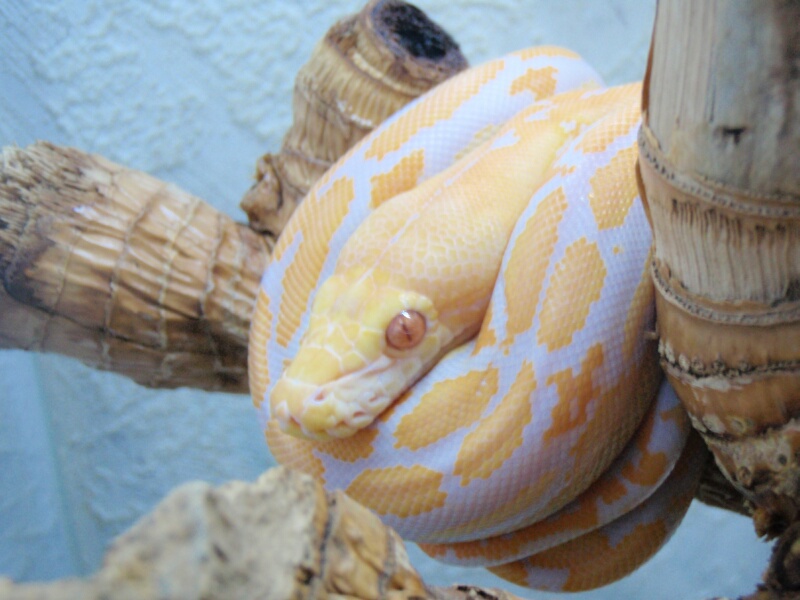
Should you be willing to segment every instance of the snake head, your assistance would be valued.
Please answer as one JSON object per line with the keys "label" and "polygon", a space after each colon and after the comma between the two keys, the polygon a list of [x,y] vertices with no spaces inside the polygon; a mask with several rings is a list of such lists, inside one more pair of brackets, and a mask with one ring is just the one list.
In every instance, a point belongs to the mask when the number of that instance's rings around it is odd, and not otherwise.
{"label": "snake head", "polygon": [[318,440],[347,437],[368,426],[399,396],[431,367],[453,336],[438,320],[437,311],[432,301],[424,295],[392,282],[391,276],[373,271],[361,270],[332,275],[320,288],[313,303],[308,327],[295,356],[276,383],[270,397],[270,411],[285,432],[300,437]]}

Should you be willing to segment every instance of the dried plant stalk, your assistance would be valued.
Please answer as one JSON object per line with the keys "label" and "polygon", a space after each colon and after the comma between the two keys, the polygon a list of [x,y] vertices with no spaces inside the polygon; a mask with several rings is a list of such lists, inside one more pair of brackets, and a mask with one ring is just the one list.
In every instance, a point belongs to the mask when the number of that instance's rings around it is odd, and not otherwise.
{"label": "dried plant stalk", "polygon": [[317,45],[310,58],[296,76],[293,101],[293,124],[286,134],[280,154],[267,154],[258,161],[255,183],[242,200],[241,206],[248,215],[252,228],[277,238],[297,205],[314,182],[349,148],[402,106],[466,67],[467,63],[454,40],[418,8],[398,0],[372,0],[357,14],[334,25]]}
{"label": "dried plant stalk", "polygon": [[666,0],[659,3],[645,88],[644,123],[640,136],[640,170],[655,239],[653,274],[657,290],[657,307],[662,365],[726,476],[755,506],[756,527],[760,534],[776,535],[797,518],[800,505],[800,223],[800,77],[800,3],[777,0],[751,0],[745,2]]}
{"label": "dried plant stalk", "polygon": [[212,390],[247,392],[246,354],[249,320],[260,278],[269,257],[265,239],[192,195],[141,172],[124,168],[100,157],[40,142],[27,149],[4,148],[0,161],[0,347],[60,353],[77,358],[97,368],[119,372],[144,385],[156,387],[188,386]]}
{"label": "dried plant stalk", "polygon": [[342,493],[326,493],[320,483],[309,476],[281,467],[266,472],[255,483],[229,482],[217,488],[198,482],[178,487],[149,514],[111,544],[101,570],[88,580],[68,580],[47,584],[16,585],[0,578],[0,600],[138,599],[239,599],[260,598],[271,600],[348,598],[354,600],[465,600],[470,597],[491,600],[515,600],[515,596],[498,590],[469,587],[439,588],[427,587],[411,564],[401,538],[372,513]]}

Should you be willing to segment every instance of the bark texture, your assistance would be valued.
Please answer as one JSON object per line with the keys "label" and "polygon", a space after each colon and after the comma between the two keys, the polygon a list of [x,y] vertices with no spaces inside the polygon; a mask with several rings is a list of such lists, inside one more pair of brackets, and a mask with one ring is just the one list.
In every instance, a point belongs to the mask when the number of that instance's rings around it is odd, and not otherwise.
{"label": "bark texture", "polygon": [[309,476],[280,467],[267,472],[254,483],[230,482],[216,488],[201,482],[190,483],[177,488],[150,513],[111,543],[100,571],[87,580],[68,580],[46,584],[16,584],[0,578],[0,600],[136,599],[141,600],[239,599],[260,598],[266,600],[336,599],[369,600],[454,600],[472,598],[511,600],[518,598],[502,591],[464,586],[449,588],[427,587],[410,564],[402,539],[369,511],[342,493],[326,493],[320,483]]}
{"label": "bark texture", "polygon": [[269,258],[266,240],[246,226],[238,224],[197,197],[142,172],[128,169],[96,155],[40,142],[27,149],[4,148],[0,160],[0,347],[59,353],[74,357],[96,368],[122,373],[143,385],[168,388],[183,386],[242,393],[248,390],[246,363],[249,322],[260,278]]}
{"label": "bark texture", "polygon": [[800,3],[781,0],[750,0],[745,2],[666,0],[659,3],[644,93],[644,123],[640,136],[640,170],[655,241],[653,276],[657,291],[659,346],[663,367],[726,476],[755,506],[758,533],[776,536],[798,517],[800,502],[800,220],[800,171],[797,164],[800,132]]}
{"label": "bark texture", "polygon": [[453,38],[415,6],[396,0],[372,0],[357,15],[344,19],[333,26],[315,48],[308,62],[301,68],[296,77],[293,98],[293,123],[278,154],[267,154],[259,159],[256,169],[256,182],[243,198],[241,206],[248,215],[251,227],[266,234],[272,241],[278,236],[298,204],[315,181],[345,152],[379,124],[410,101],[466,67],[467,62]]}

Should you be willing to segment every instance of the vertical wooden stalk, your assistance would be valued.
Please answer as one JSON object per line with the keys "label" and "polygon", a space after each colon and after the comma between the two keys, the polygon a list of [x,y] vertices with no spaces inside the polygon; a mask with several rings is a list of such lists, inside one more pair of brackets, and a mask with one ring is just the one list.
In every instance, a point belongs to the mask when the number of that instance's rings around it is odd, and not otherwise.
{"label": "vertical wooden stalk", "polygon": [[798,517],[800,506],[800,2],[781,0],[660,0],[658,7],[643,98],[643,124],[640,135],[640,182],[654,232],[655,252],[652,272],[656,287],[660,354],[664,368],[726,476],[754,505],[757,531],[776,536]]}
{"label": "vertical wooden stalk", "polygon": [[294,121],[284,139],[280,154],[265,154],[257,163],[256,182],[243,198],[241,206],[248,215],[251,227],[276,238],[311,185],[348,149],[388,117],[413,99],[467,67],[467,62],[453,38],[417,8],[400,0],[371,0],[359,13],[336,23],[316,46],[308,62],[301,68],[296,77],[293,100]]}

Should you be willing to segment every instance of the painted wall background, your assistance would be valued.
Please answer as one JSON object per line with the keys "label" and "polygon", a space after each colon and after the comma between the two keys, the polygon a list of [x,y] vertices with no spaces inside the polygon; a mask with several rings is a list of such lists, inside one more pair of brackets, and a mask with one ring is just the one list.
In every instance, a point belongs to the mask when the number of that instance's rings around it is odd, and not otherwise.
{"label": "painted wall background", "polygon": [[[0,4],[0,145],[26,145],[40,138],[88,150],[175,183],[242,221],[237,203],[249,185],[256,158],[268,149],[277,149],[289,122],[292,79],[314,44],[339,16],[359,10],[362,0],[285,2],[262,0],[7,0]],[[253,479],[272,463],[247,397],[186,391],[152,391],[116,375],[95,372],[70,359],[0,350],[0,574],[24,581],[88,574],[98,567],[106,542],[155,505],[175,485],[198,478],[218,483],[228,479]],[[655,0],[564,0],[560,2],[500,0],[418,0],[418,5],[456,37],[472,64],[520,47],[544,43],[562,44],[580,52],[613,84],[638,79],[643,75],[655,7]],[[579,598],[701,598],[750,592],[766,563],[769,547],[755,539],[749,520],[695,503],[674,539],[640,571],[619,583]],[[430,584],[477,583],[514,589],[480,570],[464,570],[438,565],[415,551],[414,560]],[[544,598],[550,595],[515,589],[527,598]]]}

